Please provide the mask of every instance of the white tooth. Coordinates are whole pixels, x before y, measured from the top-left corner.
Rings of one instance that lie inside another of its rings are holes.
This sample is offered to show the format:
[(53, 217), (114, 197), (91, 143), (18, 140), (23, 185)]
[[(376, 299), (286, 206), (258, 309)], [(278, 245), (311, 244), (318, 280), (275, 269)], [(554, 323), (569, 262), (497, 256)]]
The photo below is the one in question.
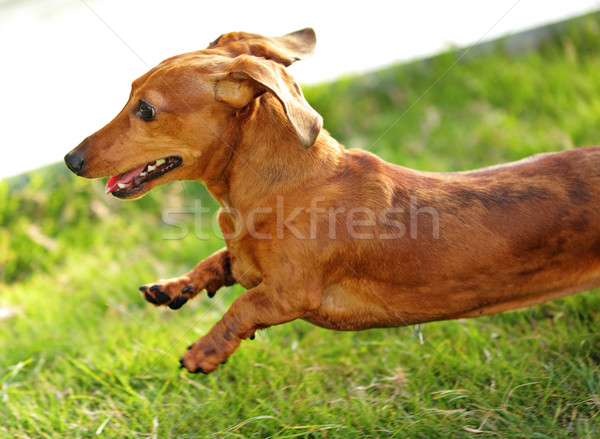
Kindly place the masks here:
[(127, 184), (119, 183), (118, 182), (118, 187), (121, 189), (123, 189), (127, 187), (128, 186)]
[(159, 166), (165, 163), (167, 161), (164, 159), (160, 159), (156, 161), (155, 165), (158, 166)]
[(150, 172), (156, 169), (156, 166), (150, 165), (149, 165), (147, 169), (148, 171), (149, 172)]
[(140, 175), (140, 177), (144, 177), (148, 174), (146, 172), (142, 172)]

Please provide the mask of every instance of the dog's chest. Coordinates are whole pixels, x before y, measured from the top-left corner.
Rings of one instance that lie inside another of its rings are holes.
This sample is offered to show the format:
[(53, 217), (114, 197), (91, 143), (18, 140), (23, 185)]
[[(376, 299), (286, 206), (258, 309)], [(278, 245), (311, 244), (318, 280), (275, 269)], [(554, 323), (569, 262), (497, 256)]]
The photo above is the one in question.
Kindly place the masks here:
[(231, 267), (233, 276), (240, 285), (247, 289), (256, 287), (263, 280), (263, 274), (257, 261), (247, 253), (240, 251), (231, 251), (230, 248), (231, 260)]

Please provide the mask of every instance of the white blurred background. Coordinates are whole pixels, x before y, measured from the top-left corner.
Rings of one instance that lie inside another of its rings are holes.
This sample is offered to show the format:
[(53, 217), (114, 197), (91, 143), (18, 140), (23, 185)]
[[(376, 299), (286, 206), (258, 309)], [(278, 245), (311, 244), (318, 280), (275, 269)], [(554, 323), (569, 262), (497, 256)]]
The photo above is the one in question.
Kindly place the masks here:
[(82, 140), (111, 120), (127, 101), (131, 81), (167, 57), (204, 48), (220, 34), (236, 30), (241, 30), (273, 36), (310, 26), (316, 30), (318, 41), (314, 56), (291, 67), (293, 75), (302, 83), (310, 84), (434, 54), (444, 49), (466, 46), (600, 9), (600, 0), (478, 0), (446, 0), (344, 2), (305, 0), (298, 2), (268, 1), (221, 1), (175, 0), (171, 1), (95, 0), (0, 0), (0, 146), (3, 158), (0, 162), (0, 179), (58, 161)]

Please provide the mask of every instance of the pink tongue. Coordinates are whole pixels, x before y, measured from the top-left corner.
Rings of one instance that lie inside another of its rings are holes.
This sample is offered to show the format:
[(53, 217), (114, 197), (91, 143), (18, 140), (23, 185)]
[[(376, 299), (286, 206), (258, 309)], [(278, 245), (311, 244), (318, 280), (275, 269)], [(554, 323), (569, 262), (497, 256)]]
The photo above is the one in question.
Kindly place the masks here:
[(144, 165), (120, 175), (111, 177), (108, 181), (105, 188), (105, 193), (108, 194), (113, 192), (118, 189), (118, 183), (124, 184), (128, 184), (135, 177), (142, 173), (146, 166), (144, 163)]

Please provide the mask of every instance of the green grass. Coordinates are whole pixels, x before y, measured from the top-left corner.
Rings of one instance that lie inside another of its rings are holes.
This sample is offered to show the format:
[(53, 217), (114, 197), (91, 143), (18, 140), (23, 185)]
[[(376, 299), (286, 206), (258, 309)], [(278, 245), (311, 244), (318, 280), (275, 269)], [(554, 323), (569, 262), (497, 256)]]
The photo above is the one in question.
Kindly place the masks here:
[[(261, 331), (255, 341), (246, 341), (225, 366), (209, 376), (193, 376), (177, 369), (180, 354), (215, 323), (242, 289), (222, 289), (211, 302), (204, 296), (176, 312), (153, 308), (140, 298), (137, 285), (182, 273), (223, 244), (210, 230), (210, 215), (204, 216), (198, 229), (191, 214), (182, 216), (191, 231), (205, 233), (210, 239), (200, 239), (191, 232), (182, 240), (163, 239), (177, 230), (161, 221), (163, 210), (191, 207), (199, 199), (214, 212), (217, 207), (199, 183), (175, 183), (159, 188), (142, 200), (124, 203), (103, 195), (102, 183), (73, 178), (61, 164), (0, 183), (0, 308), (10, 313), (0, 321), (0, 437), (199, 437), (396, 437), (400, 438), (477, 437), (566, 438), (600, 436), (600, 336), (598, 324), (600, 301), (596, 292), (588, 292), (521, 311), (465, 320), (432, 323), (414, 327), (356, 332), (330, 332), (299, 321)], [(397, 164), (434, 171), (461, 170), (517, 159), (533, 153), (600, 143), (600, 33), (595, 20), (586, 20), (537, 51), (509, 57), (501, 51), (460, 59), (451, 52), (430, 60), (305, 89), (308, 100), (324, 116), (326, 128), (345, 145), (366, 148)]]

